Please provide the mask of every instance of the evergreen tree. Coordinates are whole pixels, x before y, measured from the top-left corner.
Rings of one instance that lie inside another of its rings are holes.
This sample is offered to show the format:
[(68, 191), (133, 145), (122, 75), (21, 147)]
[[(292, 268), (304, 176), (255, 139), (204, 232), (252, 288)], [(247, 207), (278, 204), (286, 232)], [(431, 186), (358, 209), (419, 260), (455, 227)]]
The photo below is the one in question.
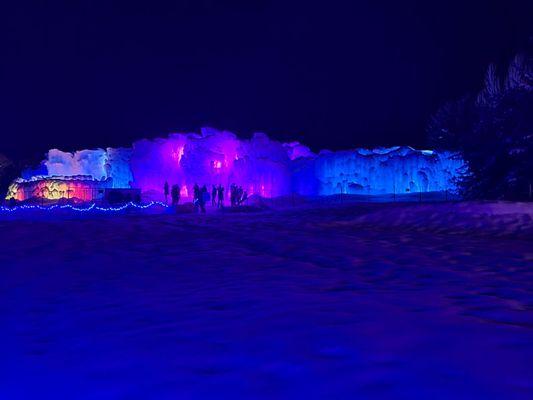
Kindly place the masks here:
[(518, 55), (512, 60), (503, 79), (500, 78), (494, 65), (489, 66), (485, 78), (483, 88), (475, 99), (468, 97), (446, 104), (432, 117), (428, 126), (428, 134), (431, 144), (436, 148), (457, 151), (459, 156), (465, 161), (465, 170), (459, 181), (459, 186), (465, 198), (508, 199), (530, 199), (533, 180), (533, 57), (531, 53)]

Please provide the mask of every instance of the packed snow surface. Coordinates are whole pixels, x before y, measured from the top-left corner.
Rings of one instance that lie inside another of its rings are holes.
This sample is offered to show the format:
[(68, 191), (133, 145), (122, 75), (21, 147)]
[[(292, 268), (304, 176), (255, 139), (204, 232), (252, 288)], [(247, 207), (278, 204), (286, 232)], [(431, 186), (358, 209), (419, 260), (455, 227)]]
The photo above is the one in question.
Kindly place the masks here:
[(208, 210), (207, 215), (137, 213), (109, 216), (68, 213), (19, 213), (0, 218), (1, 268), (0, 290), (2, 361), (0, 399), (203, 399), (207, 398), (448, 399), (533, 399), (532, 205), (501, 203), (417, 204), (338, 204), (297, 202), (270, 209), (268, 201), (236, 210)]

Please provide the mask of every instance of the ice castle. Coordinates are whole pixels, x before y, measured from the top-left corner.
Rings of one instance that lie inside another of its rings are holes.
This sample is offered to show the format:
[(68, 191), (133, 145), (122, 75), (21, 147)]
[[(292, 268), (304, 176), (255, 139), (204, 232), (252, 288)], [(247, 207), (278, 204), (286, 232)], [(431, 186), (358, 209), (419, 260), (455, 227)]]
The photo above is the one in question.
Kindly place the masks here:
[[(23, 175), (11, 185), (7, 197), (22, 200), (32, 197), (60, 198), (69, 196), (76, 197), (76, 193), (88, 193), (83, 188), (103, 187), (140, 189), (144, 199), (158, 199), (162, 198), (164, 182), (180, 185), (182, 198), (190, 198), (193, 185), (239, 185), (251, 195), (257, 194), (267, 198), (292, 194), (310, 195), (355, 194), (374, 195), (448, 191), (454, 189), (454, 179), (464, 164), (451, 153), (420, 150), (407, 147), (360, 149), (333, 152), (324, 150), (317, 154), (298, 142), (280, 143), (261, 133), (256, 133), (249, 139), (240, 139), (234, 133), (203, 127), (199, 133), (171, 134), (166, 138), (135, 141), (130, 148), (113, 148), (76, 151), (72, 153), (51, 149), (38, 169), (25, 171)], [(87, 200), (90, 195), (84, 194), (83, 200)]]

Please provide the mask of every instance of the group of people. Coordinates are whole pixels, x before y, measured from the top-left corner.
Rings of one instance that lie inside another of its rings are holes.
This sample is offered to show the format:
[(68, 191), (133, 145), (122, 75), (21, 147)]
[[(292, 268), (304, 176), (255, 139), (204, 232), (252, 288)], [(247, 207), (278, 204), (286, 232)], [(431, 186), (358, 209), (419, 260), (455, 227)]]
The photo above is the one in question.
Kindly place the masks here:
[(233, 184), (230, 187), (230, 199), (231, 205), (232, 207), (236, 206), (240, 206), (242, 204), (247, 200), (248, 196), (247, 192), (243, 190), (242, 186), (237, 186)]
[(217, 185), (212, 185), (212, 189), (211, 198), (212, 206), (215, 206), (219, 208), (223, 207), (224, 195), (224, 188), (222, 185), (216, 186)]
[[(224, 187), (221, 185), (212, 185), (211, 195), (209, 195), (206, 185), (200, 186), (195, 183), (193, 190), (193, 203), (197, 210), (205, 214), (205, 205), (211, 198), (211, 205), (214, 207), (220, 208), (224, 206)], [(232, 207), (239, 206), (247, 200), (248, 196), (247, 192), (243, 190), (242, 186), (231, 184), (230, 187), (230, 201)], [(181, 193), (180, 185), (174, 184), (170, 191), (168, 182), (164, 182), (164, 189), (165, 199), (168, 203), (168, 196), (170, 193), (172, 206), (176, 206), (179, 204)]]
[[(178, 205), (180, 200), (181, 194), (181, 189), (179, 185), (178, 184), (174, 184), (171, 189), (170, 193), (171, 197), (171, 204), (174, 206)], [(169, 187), (169, 184), (165, 180), (164, 186), (164, 190), (165, 200), (168, 204)]]

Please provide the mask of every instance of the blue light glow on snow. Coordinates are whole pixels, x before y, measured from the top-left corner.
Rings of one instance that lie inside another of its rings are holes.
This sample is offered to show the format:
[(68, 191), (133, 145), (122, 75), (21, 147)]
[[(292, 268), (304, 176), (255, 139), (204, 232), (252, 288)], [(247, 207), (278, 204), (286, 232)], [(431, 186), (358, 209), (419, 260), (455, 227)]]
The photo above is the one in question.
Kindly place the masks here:
[(100, 211), (103, 212), (119, 212), (130, 208), (143, 210), (157, 206), (160, 207), (166, 208), (170, 207), (166, 203), (152, 201), (146, 204), (138, 204), (130, 202), (118, 207), (100, 207), (93, 203), (85, 207), (77, 207), (69, 204), (65, 205), (40, 206), (38, 205), (24, 205), (12, 207), (0, 207), (0, 212), (7, 212), (9, 213), (26, 210), (38, 210), (42, 211), (65, 210), (70, 210), (80, 212)]

